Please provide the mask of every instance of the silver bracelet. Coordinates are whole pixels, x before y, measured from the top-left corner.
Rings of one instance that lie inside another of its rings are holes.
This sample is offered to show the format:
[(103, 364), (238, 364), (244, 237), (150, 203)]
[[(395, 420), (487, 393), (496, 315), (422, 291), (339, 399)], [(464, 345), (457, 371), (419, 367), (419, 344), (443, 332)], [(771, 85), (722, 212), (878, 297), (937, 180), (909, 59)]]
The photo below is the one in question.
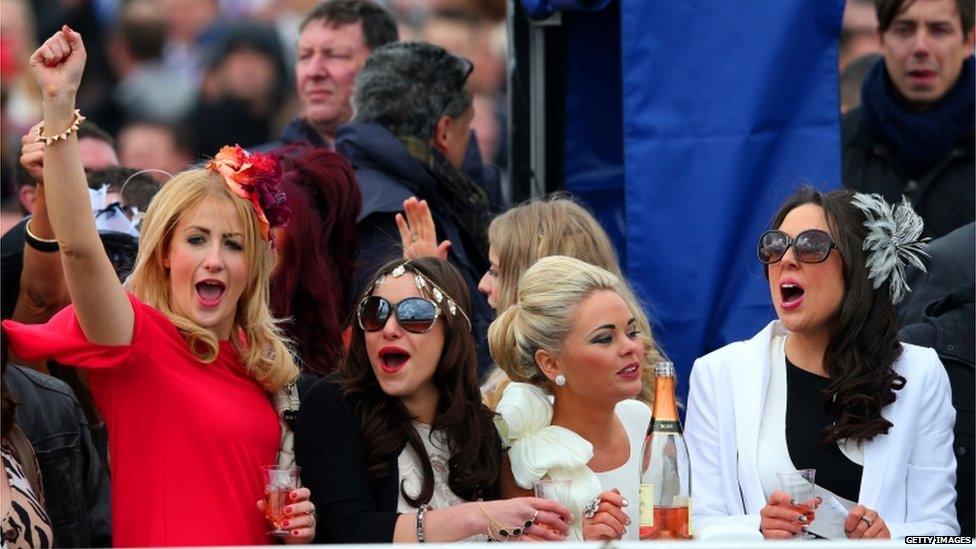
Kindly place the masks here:
[(425, 543), (424, 520), (424, 514), (427, 509), (429, 509), (429, 505), (423, 503), (418, 509), (416, 517), (416, 532), (418, 543)]

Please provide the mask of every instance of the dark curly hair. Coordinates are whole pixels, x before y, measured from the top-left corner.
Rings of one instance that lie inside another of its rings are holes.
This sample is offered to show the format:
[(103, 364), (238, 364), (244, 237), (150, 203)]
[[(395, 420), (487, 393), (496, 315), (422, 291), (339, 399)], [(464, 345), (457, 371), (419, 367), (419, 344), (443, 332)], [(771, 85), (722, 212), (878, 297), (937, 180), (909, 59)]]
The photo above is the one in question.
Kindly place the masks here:
[[(447, 436), (450, 452), (448, 485), (455, 494), (468, 501), (484, 497), (488, 489), (499, 480), (500, 472), (500, 440), (493, 423), (493, 413), (482, 404), (477, 375), (477, 360), (473, 338), (467, 321), (460, 315), (451, 315), (445, 310), (438, 320), (445, 328), (445, 343), (433, 380), (440, 396), (431, 429), (443, 431)], [(383, 392), (374, 374), (366, 348), (364, 334), (357, 322), (352, 322), (352, 334), (350, 347), (340, 366), (342, 395), (354, 410), (359, 419), (362, 445), (369, 474), (379, 478), (388, 473), (386, 459), (408, 444), (420, 458), (423, 471), (422, 489), (419, 495), (413, 497), (400, 488), (404, 497), (413, 507), (430, 501), (434, 487), (433, 468), (419, 434), (412, 425), (412, 418), (402, 401)], [(470, 311), (470, 299), (467, 287), (460, 273), (447, 262), (436, 258), (427, 257), (408, 261), (406, 270), (421, 274), (451, 296), (462, 310)], [(402, 258), (388, 263), (376, 272), (373, 281), (404, 263)], [(361, 297), (366, 297), (371, 290), (367, 289)]]
[(271, 282), (270, 307), (276, 317), (291, 320), (285, 327), (286, 333), (294, 343), (303, 367), (321, 376), (335, 370), (342, 352), (341, 328), (344, 317), (345, 293), (353, 276), (355, 264), (356, 220), (362, 206), (362, 198), (352, 167), (342, 155), (320, 148), (296, 146), (278, 151), (284, 170), (281, 185), (287, 196), (292, 212), (284, 236), (278, 243), (279, 260)]
[(898, 324), (896, 310), (891, 300), (890, 285), (886, 283), (875, 289), (869, 279), (863, 243), (866, 236), (865, 217), (861, 210), (852, 204), (853, 193), (847, 190), (839, 190), (823, 193), (811, 187), (803, 187), (788, 199), (773, 219), (772, 228), (777, 229), (792, 210), (804, 204), (815, 204), (822, 208), (842, 258), (845, 291), (824, 356), (824, 367), (830, 378), (830, 383), (821, 395), (823, 405), (835, 422), (821, 432), (822, 443), (826, 444), (846, 439), (857, 441), (870, 440), (878, 434), (887, 434), (893, 424), (881, 416), (882, 409), (896, 400), (896, 393), (907, 381), (893, 370), (893, 363), (901, 356), (902, 348), (897, 338)]

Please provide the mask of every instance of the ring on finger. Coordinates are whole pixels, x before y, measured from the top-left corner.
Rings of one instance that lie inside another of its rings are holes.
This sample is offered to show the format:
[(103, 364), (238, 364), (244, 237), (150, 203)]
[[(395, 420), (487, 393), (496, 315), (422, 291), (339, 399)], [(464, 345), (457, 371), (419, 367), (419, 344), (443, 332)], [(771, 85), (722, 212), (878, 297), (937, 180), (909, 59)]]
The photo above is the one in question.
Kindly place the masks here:
[(865, 522), (869, 528), (873, 525), (874, 519), (866, 515), (863, 515), (860, 519), (860, 520)]
[(584, 508), (584, 518), (592, 519), (598, 511), (601, 501), (601, 497), (596, 497), (587, 504)]
[(410, 242), (412, 242), (413, 243), (418, 241), (419, 240), (419, 236), (416, 233), (412, 232), (410, 234)]

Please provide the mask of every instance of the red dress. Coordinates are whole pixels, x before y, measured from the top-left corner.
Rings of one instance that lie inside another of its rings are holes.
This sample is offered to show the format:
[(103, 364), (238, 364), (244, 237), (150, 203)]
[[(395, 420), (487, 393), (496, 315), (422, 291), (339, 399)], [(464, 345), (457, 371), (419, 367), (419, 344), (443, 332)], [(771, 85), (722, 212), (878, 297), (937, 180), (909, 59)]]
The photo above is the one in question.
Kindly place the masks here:
[(25, 325), (10, 321), (3, 321), (13, 352), (26, 359), (50, 358), (67, 364), (88, 368), (89, 386), (108, 428), (111, 468), (113, 545), (118, 546), (269, 544), (269, 525), (255, 504), (263, 495), (261, 465), (274, 464), (281, 430), (268, 393), (244, 369), (229, 342), (221, 342), (217, 361), (204, 365), (192, 355), (176, 327), (160, 312), (130, 296), (135, 316), (132, 344), (125, 346), (94, 345), (86, 340), (71, 305), (42, 325)]

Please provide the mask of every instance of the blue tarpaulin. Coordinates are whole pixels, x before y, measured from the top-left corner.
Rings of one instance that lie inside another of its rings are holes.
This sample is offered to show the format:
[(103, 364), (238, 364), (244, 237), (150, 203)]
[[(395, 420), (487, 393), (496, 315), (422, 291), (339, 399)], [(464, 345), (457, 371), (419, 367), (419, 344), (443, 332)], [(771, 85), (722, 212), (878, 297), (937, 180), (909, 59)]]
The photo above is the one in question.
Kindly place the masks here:
[[(579, 20), (570, 28), (567, 88), (566, 189), (602, 198), (588, 201), (604, 224), (620, 235), (629, 278), (650, 306), (658, 340), (677, 365), (683, 394), (693, 359), (732, 341), (749, 338), (775, 317), (763, 272), (755, 254), (756, 241), (780, 203), (800, 184), (832, 189), (840, 184), (840, 150), (837, 45), (844, 0), (665, 0), (622, 0), (589, 23)], [(593, 52), (607, 49), (606, 41), (614, 40), (607, 17), (619, 17), (619, 54), (600, 64)], [(605, 144), (623, 141), (622, 165), (616, 165)], [(607, 84), (608, 72), (619, 66), (619, 83)], [(593, 127), (601, 115), (610, 120), (602, 129)], [(599, 32), (576, 32), (594, 25), (603, 25)], [(606, 88), (621, 95), (602, 101)], [(604, 133), (622, 129), (622, 139)]]

